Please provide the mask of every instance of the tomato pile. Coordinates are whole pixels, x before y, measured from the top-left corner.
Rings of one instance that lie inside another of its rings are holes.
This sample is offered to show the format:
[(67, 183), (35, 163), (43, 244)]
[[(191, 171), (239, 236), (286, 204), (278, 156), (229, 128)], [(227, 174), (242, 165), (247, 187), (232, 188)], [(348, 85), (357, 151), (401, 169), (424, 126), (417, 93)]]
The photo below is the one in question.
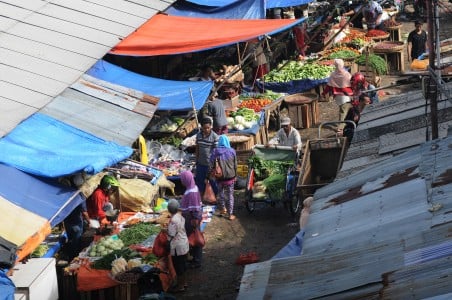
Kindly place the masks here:
[(387, 32), (380, 30), (376, 29), (372, 29), (368, 31), (366, 35), (368, 37), (375, 37), (384, 36), (388, 34)]
[(252, 99), (248, 99), (241, 102), (238, 107), (241, 108), (247, 108), (252, 109), (256, 112), (260, 112), (262, 109), (264, 107), (272, 102), (272, 100), (268, 99), (262, 99), (250, 98)]

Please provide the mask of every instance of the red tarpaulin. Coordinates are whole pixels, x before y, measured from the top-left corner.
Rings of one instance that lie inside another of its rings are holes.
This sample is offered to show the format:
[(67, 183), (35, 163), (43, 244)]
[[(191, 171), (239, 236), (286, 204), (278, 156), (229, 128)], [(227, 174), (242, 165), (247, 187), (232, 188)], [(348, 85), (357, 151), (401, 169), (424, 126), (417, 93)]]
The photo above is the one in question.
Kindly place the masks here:
[(162, 14), (157, 14), (112, 49), (111, 54), (138, 56), (150, 56), (176, 54), (194, 52), (229, 45), (238, 42), (243, 42), (253, 38), (267, 34), (272, 34), (284, 30), (305, 20), (303, 19), (269, 19), (247, 20), (216, 19), (202, 18), (195, 18), (175, 16), (170, 16)]

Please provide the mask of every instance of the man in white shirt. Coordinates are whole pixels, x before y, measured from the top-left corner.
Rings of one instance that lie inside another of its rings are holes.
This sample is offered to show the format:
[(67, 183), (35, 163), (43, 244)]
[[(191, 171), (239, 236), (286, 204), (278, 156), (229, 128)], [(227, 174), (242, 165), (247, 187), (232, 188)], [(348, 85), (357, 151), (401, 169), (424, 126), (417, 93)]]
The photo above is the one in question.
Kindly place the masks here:
[(270, 145), (291, 146), (294, 150), (301, 149), (302, 145), (300, 133), (299, 134), (298, 130), (291, 126), (291, 121), (289, 117), (285, 117), (281, 119), (281, 128), (276, 134), (269, 142), (267, 145), (268, 148)]

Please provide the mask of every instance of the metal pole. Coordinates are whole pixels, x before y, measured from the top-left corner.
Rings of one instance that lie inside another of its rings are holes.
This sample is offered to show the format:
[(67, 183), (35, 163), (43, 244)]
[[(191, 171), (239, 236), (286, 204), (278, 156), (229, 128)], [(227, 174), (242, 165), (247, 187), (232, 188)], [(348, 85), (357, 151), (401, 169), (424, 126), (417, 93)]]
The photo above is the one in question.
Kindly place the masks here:
[(192, 91), (191, 87), (190, 89), (189, 87), (189, 92), (192, 104), (192, 108), (194, 112), (195, 116), (195, 117), (197, 128), (199, 128), (199, 123), (196, 109), (193, 96)]

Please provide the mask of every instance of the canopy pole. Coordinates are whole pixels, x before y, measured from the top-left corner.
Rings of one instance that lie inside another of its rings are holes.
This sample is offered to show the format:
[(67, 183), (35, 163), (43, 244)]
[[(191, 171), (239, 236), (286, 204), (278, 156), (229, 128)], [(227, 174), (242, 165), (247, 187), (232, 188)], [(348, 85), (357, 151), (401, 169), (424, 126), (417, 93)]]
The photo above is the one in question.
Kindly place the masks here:
[(197, 128), (199, 128), (199, 123), (196, 109), (193, 96), (192, 91), (191, 87), (190, 89), (189, 87), (189, 92), (192, 105), (192, 107), (195, 117)]

